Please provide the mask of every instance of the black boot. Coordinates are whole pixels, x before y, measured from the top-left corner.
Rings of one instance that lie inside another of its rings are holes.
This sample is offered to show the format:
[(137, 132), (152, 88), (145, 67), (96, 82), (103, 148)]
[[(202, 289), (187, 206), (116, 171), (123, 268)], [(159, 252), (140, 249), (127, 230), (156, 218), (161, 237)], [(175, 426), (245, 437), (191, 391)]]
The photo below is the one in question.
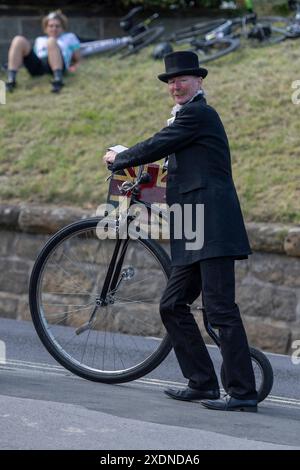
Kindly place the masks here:
[(61, 80), (54, 80), (50, 83), (52, 83), (52, 87), (51, 92), (54, 93), (59, 93), (64, 85), (63, 81)]
[(64, 85), (63, 80), (63, 70), (61, 69), (57, 69), (53, 71), (52, 91), (54, 93), (59, 93), (61, 89)]
[(5, 85), (6, 85), (6, 90), (11, 93), (13, 92), (17, 85), (16, 81), (7, 81)]
[(13, 92), (16, 86), (16, 78), (17, 72), (18, 71), (9, 69), (7, 73), (8, 73), (6, 85), (6, 90), (9, 92)]

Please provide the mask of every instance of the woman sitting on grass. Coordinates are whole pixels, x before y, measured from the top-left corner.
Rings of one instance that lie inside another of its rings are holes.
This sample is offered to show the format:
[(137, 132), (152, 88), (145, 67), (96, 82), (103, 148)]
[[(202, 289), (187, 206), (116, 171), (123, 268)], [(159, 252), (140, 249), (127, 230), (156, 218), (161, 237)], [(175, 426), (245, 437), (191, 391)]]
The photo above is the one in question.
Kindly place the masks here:
[(30, 43), (24, 36), (15, 36), (9, 49), (8, 58), (8, 77), (6, 85), (7, 90), (12, 92), (16, 86), (16, 78), (18, 70), (23, 64), (32, 76), (38, 76), (49, 73), (53, 75), (52, 88), (51, 92), (58, 93), (64, 85), (63, 80), (63, 75), (65, 71), (77, 65), (80, 59), (80, 42), (75, 34), (66, 32), (68, 21), (65, 15), (59, 10), (47, 14), (42, 21), (42, 25), (45, 35), (37, 37), (32, 48)]

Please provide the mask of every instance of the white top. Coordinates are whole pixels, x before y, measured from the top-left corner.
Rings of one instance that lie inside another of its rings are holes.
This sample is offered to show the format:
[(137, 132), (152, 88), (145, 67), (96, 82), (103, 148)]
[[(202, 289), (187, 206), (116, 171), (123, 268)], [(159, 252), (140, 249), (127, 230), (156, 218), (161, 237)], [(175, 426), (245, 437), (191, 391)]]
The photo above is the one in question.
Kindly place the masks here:
[[(71, 62), (72, 56), (74, 51), (80, 49), (80, 42), (77, 37), (74, 33), (63, 33), (57, 38), (57, 42), (62, 53), (63, 58), (66, 68), (69, 68)], [(48, 36), (38, 36), (35, 41), (33, 49), (36, 55), (41, 59), (46, 58), (48, 54), (47, 42), (49, 38)]]

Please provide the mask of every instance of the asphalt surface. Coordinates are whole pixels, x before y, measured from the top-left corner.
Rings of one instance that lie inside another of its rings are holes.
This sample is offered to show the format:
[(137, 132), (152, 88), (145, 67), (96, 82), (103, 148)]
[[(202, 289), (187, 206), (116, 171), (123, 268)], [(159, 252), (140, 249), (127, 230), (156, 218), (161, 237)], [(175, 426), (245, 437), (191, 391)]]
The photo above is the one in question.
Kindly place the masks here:
[[(271, 394), (259, 407), (259, 413), (240, 413), (218, 412), (205, 409), (198, 403), (189, 403), (172, 400), (163, 394), (163, 390), (169, 386), (182, 387), (186, 382), (182, 376), (173, 353), (154, 371), (144, 378), (124, 384), (112, 385), (90, 382), (71, 374), (56, 363), (41, 344), (31, 323), (0, 318), (0, 358), (0, 449), (69, 449), (122, 450), (143, 449), (167, 450), (242, 449), (300, 449), (300, 403), (299, 390), (300, 365), (293, 364), (290, 357), (272, 354), (268, 355), (274, 369), (275, 381)], [(220, 360), (217, 348), (208, 347), (218, 369)]]

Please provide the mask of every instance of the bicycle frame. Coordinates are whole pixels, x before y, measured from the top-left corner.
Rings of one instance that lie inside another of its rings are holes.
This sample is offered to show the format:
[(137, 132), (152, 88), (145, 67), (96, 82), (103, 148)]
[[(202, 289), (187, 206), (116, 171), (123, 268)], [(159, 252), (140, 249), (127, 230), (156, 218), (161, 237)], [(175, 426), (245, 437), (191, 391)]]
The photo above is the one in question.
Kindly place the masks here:
[[(129, 239), (130, 238), (122, 239), (117, 237), (116, 245), (106, 275), (100, 298), (101, 305), (105, 305), (108, 293), (113, 294), (122, 280), (122, 273), (120, 280), (119, 278)], [(146, 201), (141, 200), (137, 198), (139, 191), (139, 185), (146, 180), (150, 176), (146, 173), (143, 173), (144, 165), (140, 165), (137, 177), (135, 182), (131, 182), (125, 181), (119, 189), (122, 194), (122, 189), (123, 187), (123, 195), (131, 191), (126, 217), (126, 233), (128, 233), (128, 228), (129, 224), (134, 218), (134, 216), (129, 214), (129, 208), (135, 204), (141, 205), (147, 208), (150, 212), (154, 212), (162, 220), (168, 221), (168, 215), (167, 211), (160, 208), (156, 210), (155, 206), (151, 205)], [(218, 347), (220, 347), (220, 341), (218, 336), (209, 323), (204, 306), (200, 307), (196, 309), (202, 311), (204, 327), (207, 333)], [(116, 230), (118, 231), (118, 218)], [(121, 256), (119, 254), (121, 250)], [(124, 277), (127, 274), (123, 274)]]
[(147, 30), (152, 22), (160, 16), (156, 13), (152, 14), (151, 16), (136, 24), (133, 23), (134, 17), (144, 8), (140, 7), (136, 7), (131, 10), (125, 17), (121, 19), (120, 24), (121, 28), (128, 34), (123, 37), (110, 38), (106, 39), (101, 39), (92, 41), (82, 42), (80, 46), (81, 56), (87, 56), (98, 53), (102, 53), (112, 51), (117, 48), (123, 45), (131, 45), (132, 39), (142, 32)]
[(231, 28), (236, 25), (241, 25), (242, 29), (242, 34), (246, 37), (246, 27), (248, 23), (256, 24), (257, 19), (257, 15), (254, 13), (252, 13), (247, 15), (230, 20), (226, 20), (223, 24), (213, 29), (204, 36), (205, 40), (208, 41), (215, 39), (219, 39), (224, 38), (227, 36), (232, 36)]
[(82, 56), (87, 56), (98, 53), (102, 53), (113, 50), (121, 45), (125, 44), (129, 44), (131, 40), (131, 36), (124, 36), (126, 37), (114, 38), (104, 39), (86, 42), (81, 43), (80, 47), (80, 51)]
[(296, 1), (289, 5), (291, 10), (296, 12), (295, 13), (293, 17), (290, 21), (286, 29), (287, 33), (287, 38), (298, 38), (300, 35), (300, 1)]
[[(120, 282), (119, 278), (129, 239), (129, 237), (122, 239), (118, 238), (119, 228), (119, 219), (117, 215), (116, 226), (116, 233), (117, 231), (116, 243), (111, 260), (109, 265), (100, 297), (100, 304), (104, 306), (109, 292), (113, 294), (117, 288), (117, 287)], [(129, 224), (134, 218), (134, 216), (129, 214), (129, 208), (134, 204), (139, 204), (143, 205), (150, 210), (151, 206), (145, 201), (138, 200), (137, 196), (139, 193), (139, 189), (138, 185), (142, 182), (143, 172), (144, 166), (140, 166), (137, 177), (136, 182), (129, 182), (125, 181), (120, 188), (120, 193), (126, 194), (131, 191), (131, 194), (125, 220), (126, 225), (125, 228), (128, 235), (128, 228)]]

